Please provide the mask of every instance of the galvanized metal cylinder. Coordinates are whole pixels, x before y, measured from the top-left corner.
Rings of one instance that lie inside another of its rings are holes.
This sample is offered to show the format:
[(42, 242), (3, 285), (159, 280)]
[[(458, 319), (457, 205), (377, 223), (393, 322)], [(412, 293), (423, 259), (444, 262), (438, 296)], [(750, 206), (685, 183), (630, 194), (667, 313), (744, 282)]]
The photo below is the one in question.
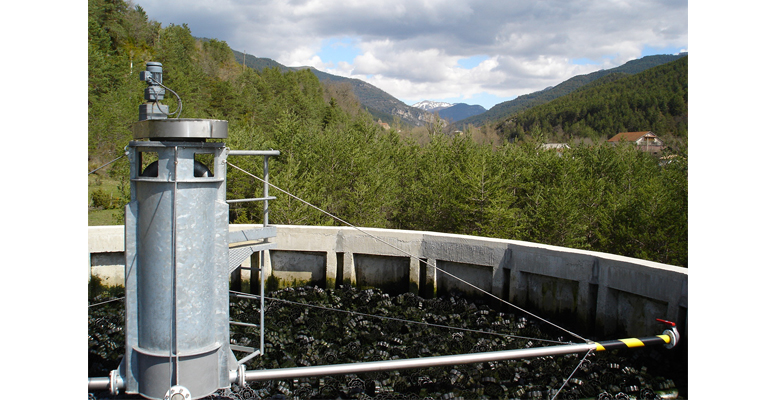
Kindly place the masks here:
[[(126, 211), (126, 355), (122, 369), (127, 392), (154, 399), (162, 399), (172, 387), (183, 387), (194, 399), (208, 396), (220, 388), (229, 387), (229, 375), (237, 366), (229, 347), (228, 298), (228, 210), (225, 185), (225, 147), (223, 143), (187, 142), (174, 138), (170, 141), (159, 140), (132, 142), (128, 146), (131, 163), (131, 184), (132, 200)], [(210, 162), (212, 175), (200, 173), (199, 158)], [(156, 157), (158, 162), (143, 175), (143, 165)]]
[[(210, 329), (215, 323), (217, 301), (211, 297), (218, 294), (226, 283), (212, 280), (215, 265), (211, 259), (215, 257), (217, 233), (211, 213), (217, 201), (218, 182), (192, 183), (169, 181), (164, 178), (145, 178), (137, 183), (137, 200), (139, 207), (137, 224), (141, 249), (138, 253), (138, 292), (140, 308), (139, 319), (139, 346), (150, 351), (168, 351), (172, 328), (176, 328), (177, 350), (182, 353), (208, 347), (217, 340), (215, 332)], [(168, 323), (175, 316), (176, 324)], [(173, 148), (165, 151), (173, 154)], [(185, 161), (182, 153), (181, 163)]]

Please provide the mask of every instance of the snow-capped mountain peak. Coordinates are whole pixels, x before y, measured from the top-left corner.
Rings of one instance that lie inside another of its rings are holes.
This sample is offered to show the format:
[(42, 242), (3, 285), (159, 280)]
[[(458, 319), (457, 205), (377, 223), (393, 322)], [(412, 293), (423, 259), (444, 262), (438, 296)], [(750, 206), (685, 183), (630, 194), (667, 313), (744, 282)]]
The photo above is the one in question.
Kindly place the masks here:
[(429, 112), (433, 112), (448, 108), (453, 106), (454, 104), (443, 102), (439, 102), (427, 100), (424, 100), (419, 102), (412, 105), (412, 107), (418, 108)]

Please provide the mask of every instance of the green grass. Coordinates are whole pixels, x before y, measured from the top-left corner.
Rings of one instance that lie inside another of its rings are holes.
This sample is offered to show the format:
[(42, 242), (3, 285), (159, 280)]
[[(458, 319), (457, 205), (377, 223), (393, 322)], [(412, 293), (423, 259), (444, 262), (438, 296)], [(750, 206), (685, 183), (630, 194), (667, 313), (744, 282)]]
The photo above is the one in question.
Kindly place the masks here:
[(119, 197), (120, 193), (119, 186), (121, 182), (106, 175), (102, 175), (97, 173), (88, 176), (88, 189), (89, 193), (88, 200), (88, 226), (115, 225), (120, 225), (118, 217), (122, 215), (124, 211), (122, 207), (111, 209), (94, 208), (92, 201), (92, 194), (97, 190), (101, 190), (109, 194), (114, 197)]
[(119, 225), (123, 225), (118, 222), (119, 213), (120, 215), (125, 211), (121, 210), (112, 209), (114, 210), (89, 210), (88, 219), (88, 225), (91, 226)]

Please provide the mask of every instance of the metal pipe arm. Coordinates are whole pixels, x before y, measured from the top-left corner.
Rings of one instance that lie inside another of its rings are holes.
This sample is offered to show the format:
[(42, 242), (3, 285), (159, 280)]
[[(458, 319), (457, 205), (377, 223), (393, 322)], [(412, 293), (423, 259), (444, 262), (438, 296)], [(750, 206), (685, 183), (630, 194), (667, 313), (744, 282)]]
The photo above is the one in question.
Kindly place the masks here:
[(119, 390), (125, 389), (125, 382), (122, 376), (120, 375), (119, 370), (112, 370), (109, 377), (102, 377), (88, 378), (88, 388), (89, 392), (100, 391), (108, 391), (115, 396)]
[(280, 155), (280, 150), (229, 150), (228, 155), (235, 156), (276, 156)]
[[(349, 374), (457, 365), (486, 362), (501, 361), (557, 355), (581, 353), (591, 351), (603, 351), (622, 348), (648, 347), (658, 345), (662, 345), (670, 348), (678, 342), (678, 332), (674, 329), (665, 331), (662, 335), (644, 338), (633, 338), (578, 344), (573, 344), (466, 354), (404, 359), (304, 367), (270, 369), (245, 371), (245, 365), (240, 365), (237, 371), (231, 371), (230, 378), (231, 382), (241, 384), (248, 381), (255, 381)], [(122, 378), (118, 376), (117, 370), (112, 372), (109, 378), (89, 378), (89, 391), (98, 390), (109, 390), (114, 393), (124, 387)]]
[(253, 381), (348, 374), (420, 368), (424, 368), (497, 361), (504, 361), (553, 355), (559, 355), (625, 348), (675, 344), (676, 339), (673, 332), (667, 330), (663, 335), (639, 339), (635, 338), (586, 343), (582, 344), (573, 344), (478, 353), (394, 360), (303, 367), (260, 370), (242, 371), (242, 376), (237, 377), (232, 381)]
[(110, 377), (96, 377), (94, 378), (88, 378), (88, 388), (89, 392), (98, 391), (105, 391), (110, 389)]
[(503, 351), (456, 355), (415, 358), (409, 359), (354, 363), (319, 366), (244, 371), (244, 381), (256, 381), (293, 378), (373, 372), (455, 365), (493, 361), (499, 361), (540, 356), (584, 352), (594, 349), (596, 344), (578, 344), (574, 345), (562, 345), (539, 348), (522, 349)]

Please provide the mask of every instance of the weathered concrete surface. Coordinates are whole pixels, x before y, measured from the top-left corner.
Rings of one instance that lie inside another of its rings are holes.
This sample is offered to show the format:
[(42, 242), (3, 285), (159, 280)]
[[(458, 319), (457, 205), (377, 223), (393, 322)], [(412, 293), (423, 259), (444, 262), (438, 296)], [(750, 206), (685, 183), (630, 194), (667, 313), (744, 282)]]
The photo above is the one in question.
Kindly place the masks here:
[[(604, 335), (642, 336), (660, 334), (663, 328), (654, 318), (674, 320), (686, 336), (688, 269), (609, 254), (517, 241), (428, 232), (339, 227), (286, 226), (277, 225), (276, 250), (271, 250), (266, 273), (285, 282), (312, 282), (329, 286), (345, 283), (381, 287), (393, 285), (403, 291), (411, 290), (426, 298), (453, 289), (468, 289), (458, 278), (526, 309), (579, 327), (581, 331)], [(122, 227), (89, 227), (89, 247), (92, 273), (103, 274), (97, 267), (105, 253), (119, 253), (123, 251)], [(259, 227), (251, 225), (230, 225), (230, 231)], [(478, 295), (478, 291), (470, 287), (468, 293)]]
[(278, 288), (293, 286), (317, 285), (324, 286), (326, 281), (326, 252), (292, 251), (274, 250), (270, 252), (270, 258), (272, 266), (272, 276), (277, 279), (277, 284)]
[(124, 283), (125, 258), (124, 257), (125, 246), (124, 239), (124, 227), (122, 226), (99, 226), (89, 227), (88, 232), (89, 268), (89, 279), (91, 275), (100, 277), (103, 284), (111, 286), (120, 285), (121, 287)]

